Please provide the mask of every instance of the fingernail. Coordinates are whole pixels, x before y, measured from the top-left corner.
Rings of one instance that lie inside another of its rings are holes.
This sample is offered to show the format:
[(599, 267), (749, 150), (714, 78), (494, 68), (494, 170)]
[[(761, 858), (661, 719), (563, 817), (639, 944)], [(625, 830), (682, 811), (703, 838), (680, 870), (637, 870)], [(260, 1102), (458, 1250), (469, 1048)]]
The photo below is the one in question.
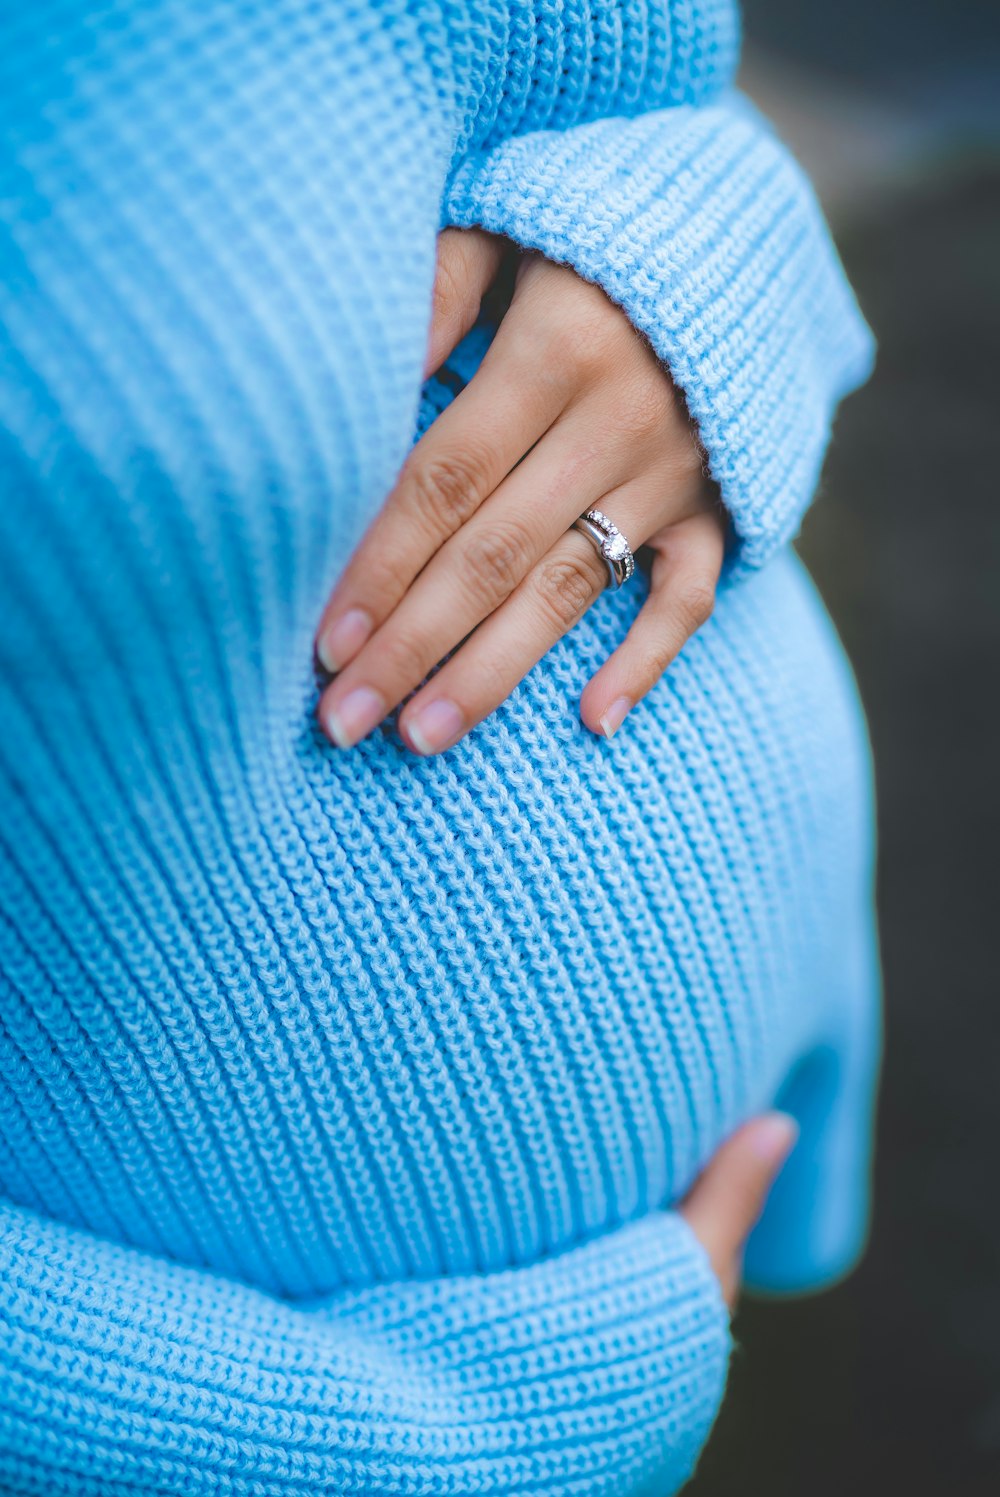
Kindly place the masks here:
[(322, 666), (330, 673), (335, 673), (342, 669), (362, 647), (372, 631), (373, 619), (364, 609), (352, 608), (323, 633), (317, 643), (317, 655)]
[(613, 702), (599, 720), (604, 735), (609, 739), (617, 732), (629, 711), (632, 705), (631, 700), (623, 695)]
[(351, 747), (370, 732), (386, 715), (387, 707), (381, 694), (368, 686), (360, 686), (350, 691), (345, 698), (335, 706), (326, 706), (323, 711), (323, 723), (329, 735), (340, 748)]
[(779, 1112), (773, 1112), (760, 1120), (755, 1126), (753, 1136), (753, 1148), (760, 1158), (776, 1168), (787, 1158), (795, 1144), (799, 1131), (797, 1122), (789, 1115)]
[(439, 698), (422, 708), (414, 717), (405, 723), (405, 732), (413, 747), (422, 755), (433, 754), (447, 747), (461, 733), (464, 726), (464, 717), (457, 705), (448, 699)]

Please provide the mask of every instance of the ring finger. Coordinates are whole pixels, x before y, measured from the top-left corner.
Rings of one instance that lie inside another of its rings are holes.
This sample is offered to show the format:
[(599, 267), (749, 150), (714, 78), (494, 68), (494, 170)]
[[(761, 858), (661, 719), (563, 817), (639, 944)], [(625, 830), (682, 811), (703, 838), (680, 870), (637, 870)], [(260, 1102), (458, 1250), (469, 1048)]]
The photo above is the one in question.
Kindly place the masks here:
[[(579, 620), (608, 584), (607, 565), (590, 538), (571, 528), (561, 536), (497, 611), (490, 615), (434, 677), (403, 709), (398, 726), (408, 745), (420, 754), (434, 754), (447, 748), (500, 705), (538, 660)], [(645, 543), (655, 524), (656, 494), (647, 480), (644, 484), (633, 483), (599, 500), (599, 506), (617, 524), (634, 548)]]

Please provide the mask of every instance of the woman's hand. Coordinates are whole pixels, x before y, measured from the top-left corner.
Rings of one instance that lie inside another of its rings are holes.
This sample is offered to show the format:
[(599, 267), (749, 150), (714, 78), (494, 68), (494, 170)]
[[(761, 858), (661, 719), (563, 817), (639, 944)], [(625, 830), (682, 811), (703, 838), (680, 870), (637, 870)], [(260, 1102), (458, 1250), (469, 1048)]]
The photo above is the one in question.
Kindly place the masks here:
[[(724, 516), (705, 477), (698, 443), (670, 377), (620, 309), (572, 270), (531, 254), (520, 259), (510, 306), (476, 375), (412, 450), (391, 493), (360, 543), (327, 604), (317, 637), (318, 658), (336, 677), (322, 695), (319, 713), (325, 732), (340, 747), (351, 747), (411, 693), (397, 724), (407, 744), (421, 755), (445, 750), (497, 707), (545, 652), (578, 620), (607, 584), (606, 564), (589, 538), (570, 528), (581, 512), (599, 506), (636, 547), (646, 545), (652, 554), (651, 592), (626, 637), (584, 689), (580, 716), (591, 730), (610, 736), (711, 612), (724, 549)], [(427, 373), (435, 369), (471, 327), (502, 263), (505, 241), (478, 231), (446, 230), (440, 237)], [(429, 672), (454, 649), (452, 657), (421, 687)]]
[(728, 1306), (734, 1309), (741, 1287), (743, 1251), (747, 1237), (760, 1216), (768, 1194), (798, 1135), (795, 1121), (781, 1113), (771, 1113), (745, 1124), (718, 1149), (682, 1206), (680, 1211), (706, 1250)]

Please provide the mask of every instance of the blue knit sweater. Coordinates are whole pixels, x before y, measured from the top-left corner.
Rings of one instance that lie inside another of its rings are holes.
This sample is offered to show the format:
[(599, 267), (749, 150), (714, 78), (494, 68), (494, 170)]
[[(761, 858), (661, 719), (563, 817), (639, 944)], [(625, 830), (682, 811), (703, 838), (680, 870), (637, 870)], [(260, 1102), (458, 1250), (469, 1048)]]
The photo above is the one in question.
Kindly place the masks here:
[[(803, 1138), (750, 1246), (750, 1279), (776, 1289), (817, 1285), (849, 1266), (864, 1235), (870, 1104), (878, 1044), (868, 757), (851, 678), (813, 588), (785, 545), (811, 496), (836, 400), (866, 375), (872, 349), (808, 187), (780, 144), (732, 89), (738, 26), (728, 0), (43, 0), (0, 7), (0, 1479), (4, 1492), (274, 1496), (673, 1492), (690, 1471), (721, 1399), (728, 1321), (704, 1254), (672, 1205), (734, 1124), (777, 1098), (800, 1118)], [(684, 388), (738, 537), (713, 618), (611, 743), (580, 727), (578, 693), (637, 613), (645, 583), (607, 594), (492, 716), (445, 756), (420, 761), (386, 728), (344, 753), (315, 732), (311, 640), (324, 597), (414, 439), (483, 351), (480, 329), (420, 399), (437, 229), (479, 222), (577, 267), (624, 307)]]

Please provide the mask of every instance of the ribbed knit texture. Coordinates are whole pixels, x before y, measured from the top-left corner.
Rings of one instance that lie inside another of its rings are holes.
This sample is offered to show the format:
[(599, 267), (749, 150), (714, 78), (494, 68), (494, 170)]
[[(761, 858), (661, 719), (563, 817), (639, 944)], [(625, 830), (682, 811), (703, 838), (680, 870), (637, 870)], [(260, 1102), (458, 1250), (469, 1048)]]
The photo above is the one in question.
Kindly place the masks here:
[[(768, 130), (731, 92), (737, 20), (722, 0), (384, 0), (65, 4), (0, 9), (0, 1489), (10, 1493), (331, 1494), (672, 1493), (690, 1472), (722, 1395), (728, 1346), (726, 1314), (704, 1253), (672, 1206), (735, 1123), (779, 1097), (801, 1117), (804, 1138), (750, 1246), (751, 1276), (774, 1288), (816, 1285), (850, 1265), (864, 1236), (871, 1094), (878, 1049), (868, 754), (852, 683), (827, 619), (785, 540), (809, 498), (835, 400), (864, 372), (871, 350), (806, 185)], [(734, 519), (738, 547), (712, 619), (611, 743), (580, 727), (578, 694), (642, 605), (644, 579), (602, 599), (489, 720), (443, 757), (421, 762), (389, 725), (346, 754), (317, 734), (310, 642), (324, 598), (414, 438), (474, 367), (486, 335), (478, 329), (419, 401), (438, 226), (482, 221), (577, 267), (621, 302), (682, 383)]]
[(743, 97), (732, 92), (712, 105), (656, 110), (638, 119), (604, 119), (575, 130), (518, 137), (464, 157), (452, 177), (445, 200), (445, 222), (460, 226), (481, 225), (564, 262), (603, 287), (648, 338), (682, 390), (733, 522), (737, 544), (727, 562), (736, 573), (757, 567), (793, 537), (816, 485), (835, 403), (869, 374), (873, 349), (812, 194), (798, 167)]

